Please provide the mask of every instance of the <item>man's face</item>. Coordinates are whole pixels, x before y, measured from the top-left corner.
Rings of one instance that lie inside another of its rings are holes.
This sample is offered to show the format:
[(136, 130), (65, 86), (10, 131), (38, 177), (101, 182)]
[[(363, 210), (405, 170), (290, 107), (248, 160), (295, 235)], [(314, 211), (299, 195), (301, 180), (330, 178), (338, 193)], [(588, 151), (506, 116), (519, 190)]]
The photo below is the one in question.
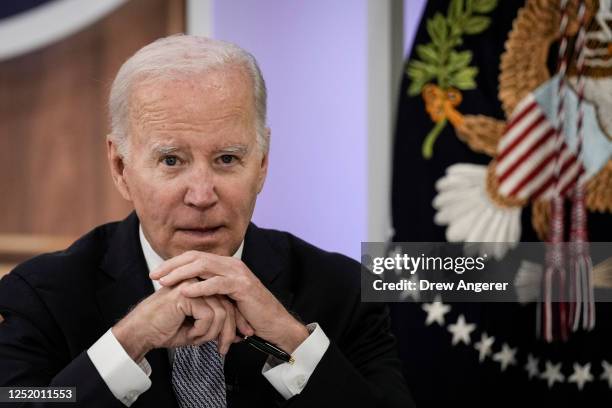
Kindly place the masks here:
[(115, 146), (109, 141), (109, 157), (115, 181), (123, 196), (132, 201), (141, 222), (145, 235), (155, 251), (166, 259), (193, 249), (229, 256), (237, 250), (243, 238), (254, 209), (257, 195), (263, 186), (267, 168), (267, 154), (262, 153), (256, 139), (256, 120), (251, 79), (242, 67), (231, 66), (181, 80), (165, 80), (137, 85), (129, 100), (129, 133), (130, 153), (122, 168)]

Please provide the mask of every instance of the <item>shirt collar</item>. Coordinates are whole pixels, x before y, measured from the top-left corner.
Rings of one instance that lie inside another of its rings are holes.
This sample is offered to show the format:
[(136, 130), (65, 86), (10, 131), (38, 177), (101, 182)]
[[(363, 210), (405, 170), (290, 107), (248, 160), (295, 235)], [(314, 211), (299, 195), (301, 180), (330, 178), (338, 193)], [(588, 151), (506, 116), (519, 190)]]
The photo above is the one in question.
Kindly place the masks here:
[[(139, 233), (140, 241), (142, 249), (149, 272), (153, 271), (155, 269), (164, 262), (164, 259), (155, 252), (146, 238), (143, 232), (141, 224), (139, 224)], [(244, 239), (237, 250), (232, 256), (237, 259), (241, 259), (243, 251), (244, 243)], [(159, 287), (159, 283), (157, 281), (153, 281), (156, 291)]]

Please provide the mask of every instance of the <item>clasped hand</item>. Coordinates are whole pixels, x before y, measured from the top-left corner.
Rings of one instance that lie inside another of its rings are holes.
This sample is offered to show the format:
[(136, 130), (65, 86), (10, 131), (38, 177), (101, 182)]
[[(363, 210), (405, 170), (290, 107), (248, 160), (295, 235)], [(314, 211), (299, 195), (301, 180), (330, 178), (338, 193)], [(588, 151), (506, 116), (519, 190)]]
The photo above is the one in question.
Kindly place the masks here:
[(293, 317), (241, 260), (197, 251), (188, 251), (164, 262), (149, 275), (151, 279), (158, 280), (163, 287), (143, 301), (113, 328), (113, 333), (129, 354), (136, 361), (140, 361), (149, 350), (162, 347), (175, 347), (190, 344), (198, 344), (217, 339), (219, 352), (225, 355), (232, 343), (241, 340), (236, 335), (236, 327), (244, 336), (256, 335), (277, 345), (291, 354), (308, 336), (307, 328)]

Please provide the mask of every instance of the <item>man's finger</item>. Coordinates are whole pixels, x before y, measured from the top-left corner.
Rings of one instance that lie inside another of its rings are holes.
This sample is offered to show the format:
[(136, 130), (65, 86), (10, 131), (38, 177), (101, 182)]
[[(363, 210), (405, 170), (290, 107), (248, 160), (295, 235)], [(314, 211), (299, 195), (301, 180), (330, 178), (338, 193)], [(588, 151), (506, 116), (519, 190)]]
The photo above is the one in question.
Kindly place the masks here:
[(205, 253), (194, 251), (187, 251), (179, 255), (169, 259), (165, 261), (154, 270), (150, 272), (149, 277), (154, 280), (157, 280), (164, 276), (173, 270), (181, 266), (194, 261), (203, 254), (205, 255)]
[(213, 318), (211, 313), (211, 317), (206, 319), (195, 319), (193, 325), (189, 330), (187, 334), (190, 339), (198, 339), (206, 337), (213, 322)]
[(232, 280), (226, 277), (220, 276), (216, 276), (206, 280), (186, 285), (181, 288), (181, 292), (184, 296), (192, 298), (197, 297), (206, 297), (216, 295), (231, 295), (234, 291)]
[(175, 334), (172, 340), (171, 347), (177, 347), (186, 345), (193, 344), (192, 337), (188, 334), (192, 328), (188, 325), (183, 325)]
[(219, 352), (224, 355), (228, 352), (236, 333), (235, 311), (235, 307), (226, 299), (221, 299), (221, 303), (226, 311), (226, 318), (222, 329), (218, 339)]
[(156, 280), (160, 279), (180, 267), (195, 262), (202, 262), (203, 265), (206, 266), (206, 270), (215, 272), (215, 274), (219, 275), (228, 270), (228, 263), (233, 261), (233, 257), (222, 256), (210, 253), (194, 251), (187, 251), (187, 252), (165, 261), (148, 275), (151, 279)]
[(201, 258), (194, 261), (176, 268), (166, 275), (161, 277), (158, 282), (164, 286), (173, 286), (178, 283), (185, 280), (195, 278), (199, 278), (206, 279), (215, 276), (214, 274), (206, 271), (206, 262), (202, 262)]
[(245, 336), (250, 336), (254, 335), (255, 332), (251, 325), (247, 321), (239, 310), (236, 310), (236, 316), (235, 314), (237, 328), (240, 333)]
[(213, 340), (218, 338), (221, 331), (222, 331), (224, 323), (227, 314), (225, 309), (222, 305), (220, 301), (215, 297), (210, 297), (203, 300), (209, 305), (213, 311), (213, 320), (204, 338), (208, 341)]
[(214, 320), (214, 309), (206, 302), (202, 299), (186, 299), (185, 301), (190, 304), (190, 307), (192, 312), (192, 316), (194, 320), (193, 326), (189, 333), (190, 338), (195, 338), (203, 336), (207, 334)]

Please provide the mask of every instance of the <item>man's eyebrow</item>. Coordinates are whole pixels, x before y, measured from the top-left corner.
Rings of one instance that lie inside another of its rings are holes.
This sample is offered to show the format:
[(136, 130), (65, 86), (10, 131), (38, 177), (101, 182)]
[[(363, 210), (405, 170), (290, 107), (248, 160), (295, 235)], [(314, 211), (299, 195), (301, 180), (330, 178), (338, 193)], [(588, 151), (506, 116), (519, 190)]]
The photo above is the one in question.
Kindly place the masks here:
[(160, 156), (167, 155), (177, 151), (181, 148), (174, 146), (156, 145), (152, 145), (150, 152), (155, 156)]
[(232, 145), (230, 146), (226, 146), (219, 149), (218, 150), (219, 153), (229, 154), (227, 153), (240, 154), (245, 155), (248, 151), (248, 147), (244, 145)]

